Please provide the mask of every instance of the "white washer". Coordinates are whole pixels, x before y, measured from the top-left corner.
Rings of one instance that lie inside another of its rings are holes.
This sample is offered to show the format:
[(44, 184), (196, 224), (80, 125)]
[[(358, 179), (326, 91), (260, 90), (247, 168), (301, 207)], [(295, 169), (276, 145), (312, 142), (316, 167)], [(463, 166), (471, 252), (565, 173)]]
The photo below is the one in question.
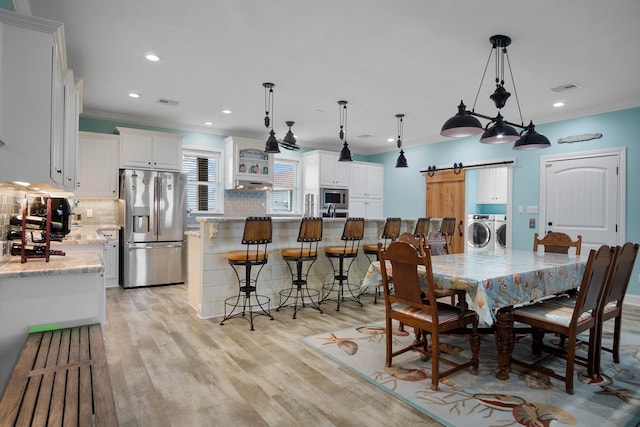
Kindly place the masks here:
[(495, 215), (481, 214), (468, 214), (467, 219), (467, 228), (466, 232), (467, 236), (467, 243), (466, 247), (468, 252), (493, 252), (495, 249)]
[(506, 252), (507, 234), (507, 216), (503, 214), (498, 214), (500, 215), (495, 215), (495, 237), (494, 241), (495, 247), (495, 251), (498, 253), (502, 253)]

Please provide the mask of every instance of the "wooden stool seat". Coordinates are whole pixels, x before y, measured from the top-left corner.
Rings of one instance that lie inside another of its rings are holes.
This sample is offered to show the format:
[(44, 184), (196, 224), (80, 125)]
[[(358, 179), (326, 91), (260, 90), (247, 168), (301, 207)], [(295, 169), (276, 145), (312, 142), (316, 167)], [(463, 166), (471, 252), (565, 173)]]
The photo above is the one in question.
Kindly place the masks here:
[(248, 253), (244, 250), (239, 250), (235, 251), (231, 251), (227, 253), (227, 259), (231, 262), (237, 262), (244, 263), (250, 261), (252, 262), (257, 261), (262, 261), (266, 262), (268, 259), (268, 253), (264, 251), (252, 252)]

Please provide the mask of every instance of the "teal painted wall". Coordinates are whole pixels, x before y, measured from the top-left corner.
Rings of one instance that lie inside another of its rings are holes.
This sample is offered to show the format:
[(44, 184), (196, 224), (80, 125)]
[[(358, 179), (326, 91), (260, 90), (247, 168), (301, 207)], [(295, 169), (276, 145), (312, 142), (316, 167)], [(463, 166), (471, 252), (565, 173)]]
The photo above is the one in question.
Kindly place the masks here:
[(0, 9), (11, 10), (9, 11), (14, 11), (14, 6), (13, 8), (12, 0), (0, 0)]
[[(626, 232), (625, 241), (640, 242), (640, 193), (638, 186), (640, 176), (640, 107), (536, 126), (538, 132), (545, 135), (553, 143), (549, 149), (521, 152), (512, 149), (512, 144), (496, 145), (486, 145), (478, 142), (478, 137), (445, 140), (439, 143), (404, 149), (410, 167), (402, 169), (394, 167), (398, 153), (394, 151), (368, 157), (368, 160), (385, 164), (384, 216), (417, 217), (425, 214), (425, 185), (423, 176), (419, 171), (431, 165), (452, 165), (460, 162), (466, 164), (515, 158), (516, 162), (513, 172), (513, 212), (507, 212), (512, 223), (512, 245), (514, 249), (529, 250), (536, 230), (528, 227), (529, 218), (536, 215), (517, 214), (517, 206), (539, 206), (539, 161), (541, 156), (625, 147), (627, 163), (626, 174)], [(603, 133), (602, 139), (569, 144), (557, 144), (558, 138), (586, 133)], [(640, 295), (638, 276), (640, 269), (640, 261), (638, 259), (629, 286), (629, 293)]]

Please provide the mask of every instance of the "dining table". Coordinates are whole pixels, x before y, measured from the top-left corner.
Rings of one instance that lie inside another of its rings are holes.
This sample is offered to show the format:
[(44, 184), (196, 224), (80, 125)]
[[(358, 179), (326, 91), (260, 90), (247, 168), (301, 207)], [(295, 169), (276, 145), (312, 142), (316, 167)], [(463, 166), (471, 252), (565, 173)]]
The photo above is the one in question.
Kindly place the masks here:
[[(469, 309), (474, 310), (482, 321), (495, 332), (498, 350), (497, 358), (498, 364), (497, 379), (504, 380), (509, 378), (511, 355), (514, 345), (514, 323), (512, 311), (513, 307), (523, 305), (576, 288), (580, 285), (589, 255), (545, 253), (521, 250), (511, 250), (503, 253), (487, 252), (472, 252), (432, 256), (432, 268), (436, 288), (462, 290), (466, 291), (466, 303)], [(379, 261), (373, 261), (369, 267), (362, 282), (361, 290), (382, 285), (382, 280)], [(426, 274), (423, 266), (419, 266), (418, 272), (422, 280), (421, 286), (426, 289)], [(393, 275), (390, 263), (386, 262), (387, 275)]]

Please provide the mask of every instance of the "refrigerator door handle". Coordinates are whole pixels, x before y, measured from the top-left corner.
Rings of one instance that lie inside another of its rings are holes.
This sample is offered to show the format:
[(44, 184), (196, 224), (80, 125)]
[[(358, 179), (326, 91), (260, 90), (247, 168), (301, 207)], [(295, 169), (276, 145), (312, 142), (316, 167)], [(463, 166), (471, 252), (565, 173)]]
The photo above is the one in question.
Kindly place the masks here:
[[(134, 250), (147, 249), (153, 249), (159, 247), (157, 246), (141, 246), (138, 244), (135, 246), (131, 246), (127, 249), (130, 251)], [(178, 244), (164, 244), (160, 247), (165, 248), (179, 248), (183, 246), (184, 245)]]

